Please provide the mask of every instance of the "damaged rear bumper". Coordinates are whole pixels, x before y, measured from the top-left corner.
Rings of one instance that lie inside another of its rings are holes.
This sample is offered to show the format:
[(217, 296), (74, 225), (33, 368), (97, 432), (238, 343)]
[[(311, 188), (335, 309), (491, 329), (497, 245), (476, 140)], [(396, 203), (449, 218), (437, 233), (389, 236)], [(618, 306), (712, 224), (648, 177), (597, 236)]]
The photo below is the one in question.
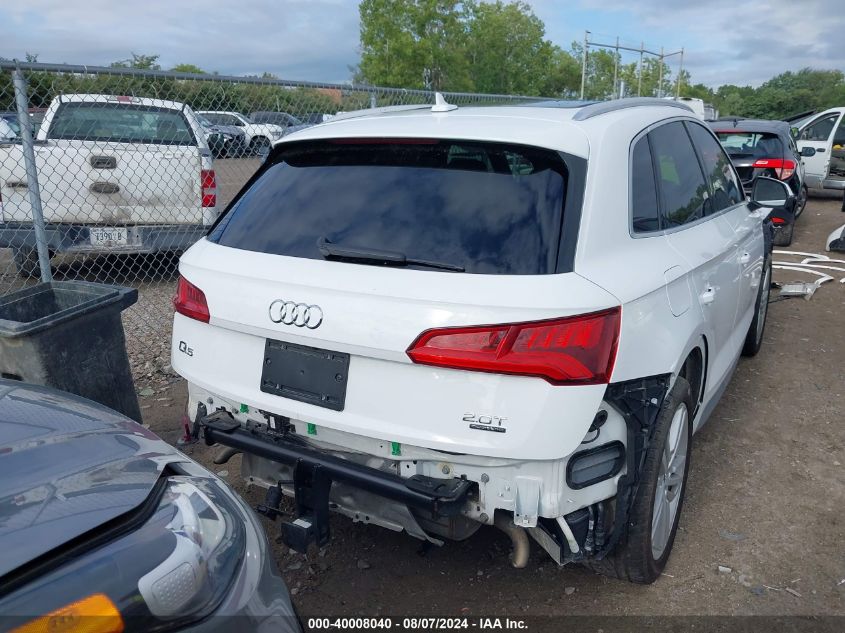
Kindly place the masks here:
[[(305, 552), (312, 541), (321, 546), (329, 541), (329, 497), (333, 483), (346, 484), (392, 501), (409, 506), (433, 519), (455, 516), (461, 512), (475, 486), (473, 482), (460, 478), (438, 479), (417, 474), (407, 478), (312, 449), (295, 437), (270, 431), (260, 425), (242, 425), (227, 411), (219, 411), (198, 421), (207, 445), (219, 444), (248, 454), (293, 467), (293, 484), (299, 517), (291, 523), (283, 525), (282, 534), (287, 544), (298, 551)], [(274, 514), (273, 507), (265, 509)]]

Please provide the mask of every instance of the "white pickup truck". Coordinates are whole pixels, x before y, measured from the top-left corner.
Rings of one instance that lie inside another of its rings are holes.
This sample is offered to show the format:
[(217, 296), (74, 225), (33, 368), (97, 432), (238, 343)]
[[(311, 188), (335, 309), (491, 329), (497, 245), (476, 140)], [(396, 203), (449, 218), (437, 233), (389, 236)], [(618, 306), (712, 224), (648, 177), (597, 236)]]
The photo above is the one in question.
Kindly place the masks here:
[[(197, 117), (187, 105), (178, 102), (136, 97), (86, 94), (69, 94), (56, 97), (48, 109), (36, 137), (35, 155), (49, 250), (54, 253), (145, 253), (182, 251), (202, 236), (218, 216), (216, 179), (210, 152)], [(0, 248), (13, 248), (19, 274), (36, 277), (39, 273), (25, 165), (20, 142), (0, 141)]]

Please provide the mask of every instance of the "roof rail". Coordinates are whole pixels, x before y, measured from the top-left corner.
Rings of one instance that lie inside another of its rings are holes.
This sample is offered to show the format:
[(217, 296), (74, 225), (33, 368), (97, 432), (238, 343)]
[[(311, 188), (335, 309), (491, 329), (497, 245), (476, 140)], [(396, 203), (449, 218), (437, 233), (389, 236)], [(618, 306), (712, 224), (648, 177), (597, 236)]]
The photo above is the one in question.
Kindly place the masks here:
[(335, 115), (325, 123), (341, 120), (370, 116), (411, 110), (432, 109), (432, 104), (414, 104), (412, 105), (404, 105), (377, 107), (350, 111)]
[(649, 97), (633, 97), (601, 102), (586, 106), (577, 111), (572, 118), (574, 121), (583, 121), (604, 114), (620, 110), (637, 107), (657, 106), (664, 107), (672, 107), (682, 109), (688, 112), (693, 112), (691, 108), (685, 104), (681, 102)]

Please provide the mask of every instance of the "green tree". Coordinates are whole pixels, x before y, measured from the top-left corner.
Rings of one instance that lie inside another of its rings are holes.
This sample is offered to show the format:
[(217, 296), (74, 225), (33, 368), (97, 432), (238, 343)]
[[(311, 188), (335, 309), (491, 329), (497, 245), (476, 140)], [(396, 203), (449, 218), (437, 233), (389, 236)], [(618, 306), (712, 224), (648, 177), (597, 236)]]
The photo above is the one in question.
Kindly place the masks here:
[(182, 63), (176, 65), (169, 70), (176, 72), (188, 73), (197, 74), (206, 74), (204, 70), (193, 64), (187, 63)]
[(506, 4), (499, 0), (494, 3), (478, 3), (470, 7), (467, 51), (470, 61), (469, 70), (475, 90), (486, 93), (539, 95), (548, 83), (547, 75), (552, 69), (556, 51), (554, 46), (546, 40), (544, 23), (534, 14), (529, 5), (520, 0)]
[(359, 4), (360, 22), (361, 59), (357, 80), (368, 83), (409, 88), (429, 88), (437, 90), (471, 90), (473, 86), (468, 73), (469, 64), (466, 52), (468, 7), (459, 0), (364, 0)]
[(133, 52), (130, 59), (116, 61), (111, 63), (110, 66), (116, 68), (130, 68), (152, 70), (161, 70), (160, 66), (157, 62), (160, 56), (161, 55), (151, 55), (137, 54)]

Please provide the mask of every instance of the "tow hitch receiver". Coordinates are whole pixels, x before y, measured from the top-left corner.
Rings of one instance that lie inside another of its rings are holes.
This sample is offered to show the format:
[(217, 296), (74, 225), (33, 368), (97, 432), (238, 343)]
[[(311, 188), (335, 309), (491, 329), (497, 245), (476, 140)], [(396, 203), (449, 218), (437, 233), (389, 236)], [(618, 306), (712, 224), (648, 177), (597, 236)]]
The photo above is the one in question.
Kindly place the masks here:
[[(292, 465), (295, 500), (298, 517), (293, 521), (282, 524), (282, 539), (293, 550), (305, 553), (311, 541), (322, 547), (329, 541), (329, 500), (332, 483), (337, 481), (407, 505), (430, 514), (432, 518), (454, 516), (460, 512), (475, 484), (465, 479), (449, 478), (433, 478), (420, 475), (405, 478), (395, 473), (366, 466), (350, 460), (322, 452), (310, 446), (300, 437), (269, 431), (263, 424), (248, 422), (243, 426), (226, 411), (221, 410), (203, 418), (200, 422), (206, 444), (220, 444), (273, 461)], [(278, 508), (278, 502), (268, 501), (267, 510)]]
[(328, 543), (330, 537), (329, 524), (329, 497), (332, 481), (320, 464), (308, 465), (302, 460), (298, 460), (294, 467), (294, 479), (295, 501), (298, 518), (291, 522), (281, 523), (281, 537), (283, 542), (293, 550), (305, 554), (311, 542), (315, 542), (319, 548)]

